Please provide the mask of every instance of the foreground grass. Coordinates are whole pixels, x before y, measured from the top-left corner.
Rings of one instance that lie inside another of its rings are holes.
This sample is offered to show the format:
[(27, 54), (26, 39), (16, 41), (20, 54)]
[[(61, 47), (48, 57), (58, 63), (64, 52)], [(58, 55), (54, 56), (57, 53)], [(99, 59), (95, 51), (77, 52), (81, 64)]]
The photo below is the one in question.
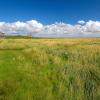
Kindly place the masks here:
[(93, 39), (0, 39), (0, 100), (100, 100), (100, 39), (95, 38)]

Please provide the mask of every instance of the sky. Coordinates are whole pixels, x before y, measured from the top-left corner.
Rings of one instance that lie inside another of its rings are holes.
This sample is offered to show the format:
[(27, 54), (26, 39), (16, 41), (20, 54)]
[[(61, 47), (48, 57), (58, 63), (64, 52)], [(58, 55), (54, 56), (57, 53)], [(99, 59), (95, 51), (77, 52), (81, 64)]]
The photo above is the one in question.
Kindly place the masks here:
[(5, 32), (8, 34), (25, 34), (32, 33), (33, 36), (57, 36), (61, 37), (72, 36), (85, 36), (100, 37), (100, 0), (0, 0), (0, 32)]

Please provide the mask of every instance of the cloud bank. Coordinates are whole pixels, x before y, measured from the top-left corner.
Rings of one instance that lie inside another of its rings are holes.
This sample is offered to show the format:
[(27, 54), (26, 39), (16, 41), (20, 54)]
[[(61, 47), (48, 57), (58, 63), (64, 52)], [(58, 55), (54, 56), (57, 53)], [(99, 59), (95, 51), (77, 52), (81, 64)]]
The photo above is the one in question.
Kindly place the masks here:
[(69, 23), (65, 23), (59, 22), (61, 23), (56, 23), (49, 25), (44, 25), (41, 23), (35, 20), (32, 20), (24, 22), (19, 21), (11, 23), (1, 22), (0, 23), (0, 32), (3, 32), (7, 34), (8, 35), (27, 35), (32, 34), (32, 36), (41, 37), (100, 37), (100, 21), (94, 21), (90, 20), (86, 22), (82, 20), (78, 21), (75, 25), (67, 24)]

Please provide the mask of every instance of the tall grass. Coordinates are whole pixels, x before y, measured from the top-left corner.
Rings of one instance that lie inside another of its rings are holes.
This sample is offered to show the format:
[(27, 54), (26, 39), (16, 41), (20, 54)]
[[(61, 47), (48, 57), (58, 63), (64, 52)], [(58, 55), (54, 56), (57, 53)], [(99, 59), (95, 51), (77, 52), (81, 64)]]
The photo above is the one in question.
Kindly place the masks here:
[(71, 39), (0, 39), (0, 100), (100, 100), (100, 40), (99, 38), (89, 39), (73, 39), (69, 38)]

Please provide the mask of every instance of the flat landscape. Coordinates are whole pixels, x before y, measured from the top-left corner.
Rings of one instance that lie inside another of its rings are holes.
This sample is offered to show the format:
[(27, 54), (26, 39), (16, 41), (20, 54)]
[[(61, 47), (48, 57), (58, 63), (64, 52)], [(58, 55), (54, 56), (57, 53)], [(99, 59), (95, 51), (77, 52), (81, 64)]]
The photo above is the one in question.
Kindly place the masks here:
[(18, 39), (18, 38), (14, 39), (8, 38), (3, 38), (5, 39), (0, 39), (0, 100), (100, 100), (100, 38), (72, 38), (52, 39), (27, 39), (22, 38)]

